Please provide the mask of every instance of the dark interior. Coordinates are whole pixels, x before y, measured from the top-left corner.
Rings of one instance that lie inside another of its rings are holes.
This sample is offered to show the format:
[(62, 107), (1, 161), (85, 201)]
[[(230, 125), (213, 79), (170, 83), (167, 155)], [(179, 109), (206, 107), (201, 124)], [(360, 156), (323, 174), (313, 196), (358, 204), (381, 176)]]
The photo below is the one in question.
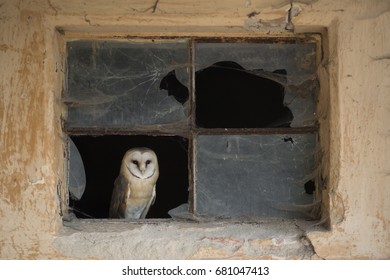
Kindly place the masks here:
[(169, 218), (168, 211), (171, 209), (188, 202), (188, 142), (186, 138), (177, 137), (129, 136), (114, 136), (72, 136), (71, 138), (80, 152), (83, 161), (86, 174), (86, 188), (82, 198), (78, 201), (71, 199), (70, 206), (73, 211), (78, 218), (108, 218), (108, 213), (114, 181), (118, 175), (122, 158), (126, 151), (131, 148), (138, 147), (148, 147), (155, 151), (158, 157), (160, 173), (156, 186), (156, 199), (154, 204), (150, 209), (147, 218)]

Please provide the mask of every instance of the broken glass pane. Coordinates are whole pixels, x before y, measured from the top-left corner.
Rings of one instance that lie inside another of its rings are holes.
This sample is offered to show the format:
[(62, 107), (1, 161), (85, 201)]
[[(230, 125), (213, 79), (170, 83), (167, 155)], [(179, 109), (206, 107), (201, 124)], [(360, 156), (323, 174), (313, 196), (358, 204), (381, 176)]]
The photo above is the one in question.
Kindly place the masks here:
[[(222, 112), (228, 119), (230, 115), (247, 115), (248, 119), (253, 116), (248, 125), (241, 125), (241, 127), (272, 127), (287, 126), (296, 127), (311, 126), (316, 123), (317, 80), (316, 75), (316, 43), (301, 43), (297, 44), (287, 43), (278, 44), (264, 43), (197, 43), (195, 49), (196, 91), (197, 96), (204, 93), (205, 96), (210, 96), (212, 89), (217, 96), (219, 90), (221, 96), (225, 95), (235, 105), (231, 106), (218, 96), (219, 104), (214, 106), (214, 111), (221, 111), (221, 107), (226, 106), (226, 113)], [(220, 125), (202, 123), (207, 117), (203, 119), (199, 110), (212, 111), (210, 103), (200, 101), (197, 105), (197, 115), (202, 119), (198, 125), (205, 127), (238, 127), (236, 126), (227, 126), (224, 122)], [(257, 118), (262, 118), (262, 114), (258, 115), (265, 108), (269, 108), (278, 116), (275, 121), (260, 122), (255, 125), (250, 124)], [(277, 104), (270, 106), (269, 98), (276, 94), (278, 103), (281, 95), (278, 85), (283, 87), (282, 105)], [(235, 69), (235, 74), (230, 73), (229, 78), (224, 79), (214, 72), (226, 72)], [(213, 80), (202, 73), (206, 71), (210, 72), (213, 67)], [(258, 86), (258, 82), (252, 82), (255, 80), (268, 80), (265, 85)], [(210, 85), (206, 90), (202, 87), (202, 83)], [(248, 104), (252, 104), (252, 109), (248, 110)], [(225, 117), (220, 115), (219, 119), (224, 121)], [(208, 103), (207, 109), (200, 108)], [(255, 96), (258, 91), (261, 97)], [(199, 83), (198, 79), (203, 79)], [(291, 113), (293, 118), (291, 123)]]
[(188, 45), (187, 41), (148, 41), (138, 42), (74, 41), (68, 43), (68, 82), (66, 95), (62, 99), (68, 107), (67, 127), (130, 127), (130, 128), (155, 125), (186, 123), (187, 113), (187, 107), (168, 94), (168, 90), (161, 88), (161, 80), (169, 73), (173, 71), (178, 80), (187, 88), (189, 83), (188, 74), (189, 64)]
[[(147, 218), (169, 218), (168, 211), (188, 201), (188, 139), (177, 136), (134, 136), (120, 135), (84, 136), (71, 136), (75, 149), (78, 150), (77, 155), (80, 159), (76, 161), (69, 160), (68, 173), (69, 179), (74, 177), (80, 178), (79, 172), (82, 171), (84, 175), (83, 180), (78, 180), (77, 191), (68, 184), (71, 194), (70, 201), (70, 206), (78, 218), (107, 218), (109, 213), (109, 209), (114, 182), (118, 176), (122, 159), (127, 150), (136, 147), (147, 147), (155, 151), (158, 158), (160, 174), (156, 185), (156, 198), (148, 213)], [(84, 195), (77, 197), (71, 193), (81, 192), (79, 188), (80, 183), (82, 183)]]
[(216, 135), (201, 135), (196, 139), (195, 193), (195, 210), (197, 214), (209, 216), (235, 217), (242, 216), (288, 217), (292, 218), (305, 217), (311, 217), (311, 212), (314, 208), (313, 195), (305, 192), (305, 184), (314, 179), (316, 172), (316, 158), (317, 154), (316, 141), (316, 134), (303, 134), (301, 135), (228, 135), (224, 136)]

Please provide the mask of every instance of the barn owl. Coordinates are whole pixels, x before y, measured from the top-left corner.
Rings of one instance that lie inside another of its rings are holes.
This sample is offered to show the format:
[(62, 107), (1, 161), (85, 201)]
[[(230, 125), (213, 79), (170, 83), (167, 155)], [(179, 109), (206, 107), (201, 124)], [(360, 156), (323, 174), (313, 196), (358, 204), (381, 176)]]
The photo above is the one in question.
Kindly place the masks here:
[(111, 201), (109, 212), (109, 218), (115, 218), (134, 219), (145, 218), (148, 212), (150, 207), (154, 202), (156, 196), (155, 187), (159, 174), (158, 161), (155, 152), (148, 148), (134, 148), (127, 151), (124, 156), (121, 163), (120, 173), (115, 181)]

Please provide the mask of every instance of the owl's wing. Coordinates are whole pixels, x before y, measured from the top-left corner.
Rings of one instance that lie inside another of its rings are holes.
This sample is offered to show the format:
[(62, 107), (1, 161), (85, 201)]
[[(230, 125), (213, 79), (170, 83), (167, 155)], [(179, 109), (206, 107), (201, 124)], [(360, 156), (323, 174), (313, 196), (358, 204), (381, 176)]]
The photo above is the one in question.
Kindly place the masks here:
[(145, 218), (149, 210), (150, 206), (154, 204), (156, 196), (156, 190), (155, 192), (156, 185), (154, 185), (153, 188), (152, 194), (150, 199), (144, 210), (141, 215), (140, 218), (143, 219)]
[(109, 217), (112, 218), (125, 218), (126, 204), (126, 200), (130, 195), (130, 184), (126, 179), (125, 177), (120, 174), (117, 178), (114, 183), (114, 187), (111, 200), (109, 212)]

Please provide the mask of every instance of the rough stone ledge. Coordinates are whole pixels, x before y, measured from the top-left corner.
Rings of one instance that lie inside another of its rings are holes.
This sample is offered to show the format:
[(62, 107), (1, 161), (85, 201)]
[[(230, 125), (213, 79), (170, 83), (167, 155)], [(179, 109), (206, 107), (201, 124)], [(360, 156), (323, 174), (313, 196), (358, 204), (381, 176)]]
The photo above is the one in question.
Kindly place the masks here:
[(242, 222), (236, 220), (208, 221), (197, 222), (191, 221), (165, 220), (148, 220), (140, 222), (117, 220), (78, 220), (70, 222), (65, 222), (54, 242), (54, 247), (67, 258), (98, 259), (243, 259), (307, 259), (316, 258), (313, 246), (307, 237), (305, 228), (316, 229), (309, 222), (281, 219), (267, 219)]

